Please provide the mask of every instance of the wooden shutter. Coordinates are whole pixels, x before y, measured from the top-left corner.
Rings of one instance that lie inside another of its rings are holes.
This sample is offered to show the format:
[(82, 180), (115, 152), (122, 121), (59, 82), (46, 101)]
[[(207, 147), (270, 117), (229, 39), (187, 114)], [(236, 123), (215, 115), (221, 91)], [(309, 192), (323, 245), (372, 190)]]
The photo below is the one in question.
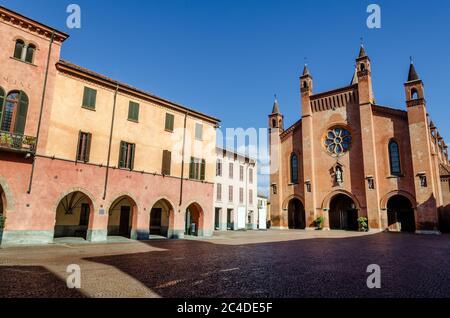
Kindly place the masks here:
[(205, 159), (202, 159), (201, 163), (200, 176), (200, 180), (205, 180), (205, 173), (206, 163)]
[(121, 141), (120, 145), (119, 158), (119, 167), (124, 168), (126, 167), (125, 161), (126, 159), (127, 150), (127, 146), (125, 142)]
[(84, 155), (84, 162), (89, 162), (90, 155), (90, 151), (91, 145), (92, 135), (91, 133), (87, 133), (86, 136), (85, 154)]
[(166, 112), (165, 129), (165, 130), (170, 131), (172, 132), (174, 128), (174, 115), (167, 113)]
[(170, 175), (171, 173), (171, 152), (166, 150), (163, 151), (162, 168), (162, 174), (165, 175)]
[(130, 100), (129, 107), (128, 118), (129, 120), (138, 121), (139, 119), (139, 104), (134, 102), (131, 102)]
[(82, 138), (82, 134), (81, 129), (79, 132), (77, 145), (76, 154), (76, 161), (80, 161), (81, 159), (81, 152)]
[(135, 149), (135, 144), (128, 144), (130, 148), (130, 155), (128, 167), (131, 170), (135, 169), (134, 168)]
[(191, 157), (189, 173), (189, 177), (190, 179), (194, 179), (195, 177), (195, 162), (193, 157)]
[(28, 97), (22, 92), (20, 92), (19, 97), (18, 107), (16, 120), (14, 129), (14, 133), (20, 134), (24, 134), (26, 120), (28, 107)]
[(96, 101), (96, 95), (97, 91), (88, 87), (85, 87), (84, 89), (83, 102), (83, 106), (91, 109), (95, 109)]

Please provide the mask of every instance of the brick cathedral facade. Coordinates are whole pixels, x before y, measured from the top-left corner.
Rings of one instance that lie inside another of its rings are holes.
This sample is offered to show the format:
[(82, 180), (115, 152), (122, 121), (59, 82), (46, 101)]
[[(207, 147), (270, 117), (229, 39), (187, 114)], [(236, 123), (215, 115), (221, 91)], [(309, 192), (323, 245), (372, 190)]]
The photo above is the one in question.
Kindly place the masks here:
[(301, 104), (301, 118), (291, 127), (284, 129), (284, 119), (276, 100), (269, 116), (271, 169), (270, 192), (272, 227), (281, 229), (294, 228), (303, 229), (314, 228), (318, 218), (323, 217), (323, 229), (360, 230), (359, 217), (367, 217), (369, 230), (378, 231), (386, 230), (422, 233), (438, 233), (444, 229), (448, 221), (450, 198), (449, 184), (450, 170), (447, 145), (428, 115), (423, 83), (411, 62), (408, 78), (404, 86), (406, 97), (406, 110), (382, 106), (375, 102), (372, 86), (371, 61), (362, 45), (356, 61), (355, 74), (349, 86), (322, 93), (313, 93), (313, 79), (306, 64), (300, 80)]

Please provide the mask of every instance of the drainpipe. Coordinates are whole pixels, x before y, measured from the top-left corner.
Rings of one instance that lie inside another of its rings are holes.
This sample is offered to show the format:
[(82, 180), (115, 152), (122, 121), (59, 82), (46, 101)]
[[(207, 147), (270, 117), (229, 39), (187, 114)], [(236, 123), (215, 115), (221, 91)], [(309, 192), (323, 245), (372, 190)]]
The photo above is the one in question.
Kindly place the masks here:
[[(47, 58), (47, 62), (44, 81), (41, 101), (39, 118), (38, 123), (36, 137), (35, 155), (37, 153), (37, 149), (39, 140), (41, 123), (42, 121), (42, 117), (45, 100), (46, 90), (48, 79), (49, 68), (52, 49), (54, 40), (55, 30), (52, 30), (52, 32), (50, 40), (49, 49)], [(27, 193), (30, 194), (32, 189), (32, 185), (35, 167), (35, 161), (36, 157), (34, 155), (33, 159), (28, 189)]]
[(185, 113), (184, 123), (183, 138), (182, 155), (181, 172), (180, 195), (179, 206), (181, 206), (183, 201), (183, 191), (184, 173), (184, 169), (185, 159), (184, 161), (185, 153), (186, 136), (186, 132), (187, 120), (188, 112)]
[(116, 89), (115, 89), (113, 105), (112, 116), (111, 123), (109, 140), (108, 151), (107, 163), (106, 167), (105, 180), (103, 198), (103, 200), (105, 200), (107, 191), (108, 180), (109, 174), (110, 158), (111, 154), (112, 138), (114, 126), (115, 114), (116, 106), (117, 94), (119, 89), (119, 85), (120, 84), (116, 83)]

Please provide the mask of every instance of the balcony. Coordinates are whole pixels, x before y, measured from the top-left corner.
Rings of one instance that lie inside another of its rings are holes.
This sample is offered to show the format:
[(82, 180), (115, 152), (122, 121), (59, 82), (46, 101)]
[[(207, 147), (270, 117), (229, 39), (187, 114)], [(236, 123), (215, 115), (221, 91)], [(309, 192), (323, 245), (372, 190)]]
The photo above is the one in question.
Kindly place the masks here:
[(4, 150), (9, 151), (16, 152), (35, 153), (36, 145), (36, 137), (26, 136), (26, 135), (10, 133), (11, 132), (0, 131), (0, 150)]

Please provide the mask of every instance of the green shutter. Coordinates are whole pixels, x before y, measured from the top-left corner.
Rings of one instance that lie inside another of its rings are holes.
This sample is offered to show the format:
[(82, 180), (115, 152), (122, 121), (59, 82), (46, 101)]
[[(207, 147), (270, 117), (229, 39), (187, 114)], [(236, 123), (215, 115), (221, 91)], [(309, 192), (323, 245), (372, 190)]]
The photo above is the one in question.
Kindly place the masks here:
[(189, 173), (189, 177), (190, 179), (194, 179), (195, 177), (195, 162), (193, 157), (191, 157)]
[(125, 166), (125, 162), (127, 150), (127, 147), (125, 142), (121, 141), (120, 145), (119, 156), (119, 166), (120, 168), (124, 168)]
[(202, 159), (201, 164), (200, 179), (201, 180), (205, 180), (205, 173), (206, 163), (205, 159)]
[(174, 128), (174, 115), (167, 113), (166, 112), (165, 129), (165, 130), (170, 131), (172, 132)]
[(171, 152), (166, 150), (163, 151), (162, 168), (162, 174), (165, 175), (170, 175), (171, 173)]
[(88, 133), (86, 137), (86, 141), (85, 152), (84, 160), (85, 162), (89, 162), (90, 154), (91, 142), (92, 138), (92, 134), (90, 133)]
[(82, 138), (82, 134), (81, 129), (79, 132), (77, 145), (76, 154), (76, 161), (81, 161), (81, 152)]
[(83, 101), (83, 105), (81, 106), (91, 109), (95, 109), (96, 101), (96, 95), (97, 91), (88, 87), (86, 87), (84, 88)]
[(138, 121), (139, 119), (139, 104), (134, 102), (131, 102), (130, 100), (129, 105), (128, 118), (129, 120)]
[(130, 152), (129, 165), (129, 169), (132, 170), (134, 169), (134, 165), (135, 151), (135, 144), (129, 144), (129, 145), (131, 148)]
[(21, 92), (20, 92), (19, 96), (19, 100), (16, 120), (14, 128), (14, 133), (20, 134), (24, 134), (26, 121), (28, 106), (28, 98), (25, 93)]

